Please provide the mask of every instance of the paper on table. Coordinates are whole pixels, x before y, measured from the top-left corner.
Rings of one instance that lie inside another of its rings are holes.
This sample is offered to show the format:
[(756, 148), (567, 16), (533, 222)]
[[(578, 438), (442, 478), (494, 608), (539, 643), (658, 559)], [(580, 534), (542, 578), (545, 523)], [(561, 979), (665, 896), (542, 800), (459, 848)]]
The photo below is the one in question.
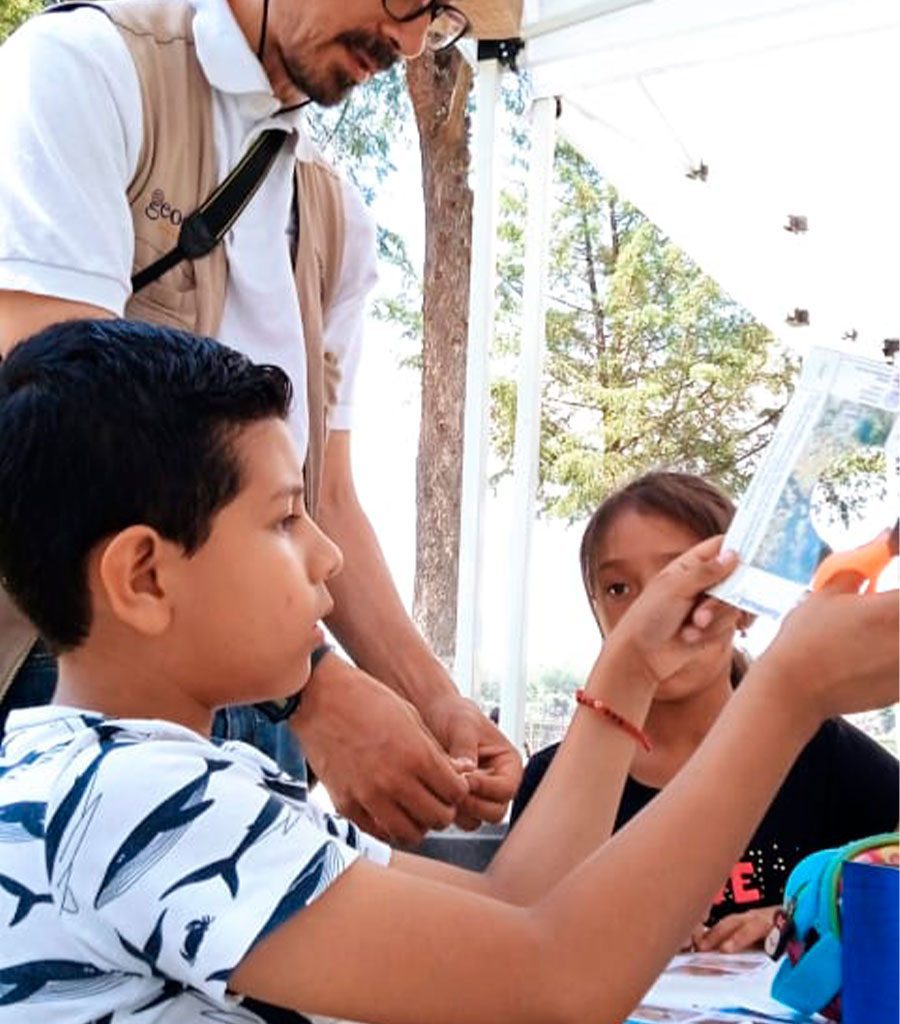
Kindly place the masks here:
[[(835, 504), (834, 487), (849, 486), (849, 506), (860, 497), (852, 482), (864, 478), (880, 460), (884, 473), (896, 468), (900, 457), (900, 391), (898, 369), (879, 361), (843, 351), (818, 347), (810, 349), (794, 394), (743, 499), (723, 545), (740, 553), (742, 563), (728, 579), (712, 590), (714, 596), (746, 610), (778, 618), (791, 609), (803, 596), (818, 564), (832, 550), (814, 522), (817, 507), (833, 514), (847, 515), (848, 502)], [(890, 527), (896, 512), (896, 495), (886, 494), (888, 513), (860, 542), (870, 540), (882, 529)], [(860, 475), (855, 466), (869, 467)]]
[(629, 1016), (628, 1024), (707, 1024), (722, 1022), (757, 1024), (773, 1021), (804, 1022), (810, 1020), (769, 997), (771, 981), (777, 967), (765, 954), (752, 952), (738, 955), (695, 953), (676, 956), (645, 996), (640, 1007)]

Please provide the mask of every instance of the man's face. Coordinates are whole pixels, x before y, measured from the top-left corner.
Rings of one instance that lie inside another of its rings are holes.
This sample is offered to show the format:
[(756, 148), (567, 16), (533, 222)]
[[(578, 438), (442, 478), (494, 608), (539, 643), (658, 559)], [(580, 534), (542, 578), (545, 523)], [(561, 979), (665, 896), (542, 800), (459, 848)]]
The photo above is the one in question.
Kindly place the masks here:
[[(270, 0), (265, 56), (264, 61), (275, 91), (283, 100), (288, 99), (288, 90), (299, 91), (317, 103), (327, 106), (340, 103), (354, 86), (391, 67), (399, 59), (417, 56), (422, 51), (429, 22), (427, 13), (412, 21), (401, 23), (388, 16), (380, 0)], [(412, 12), (422, 5), (416, 0), (398, 0), (399, 7), (405, 2)]]
[(341, 553), (305, 514), (302, 497), (302, 470), (295, 446), (283, 421), (267, 420), (243, 428), (233, 444), (244, 475), (240, 493), (216, 515), (209, 539), (193, 554), (180, 560), (174, 593), (174, 645), (184, 686), (205, 706), (279, 698), (291, 694), (303, 685), (309, 675), (309, 655), (323, 640), (316, 623), (333, 607), (325, 582), (341, 567)]

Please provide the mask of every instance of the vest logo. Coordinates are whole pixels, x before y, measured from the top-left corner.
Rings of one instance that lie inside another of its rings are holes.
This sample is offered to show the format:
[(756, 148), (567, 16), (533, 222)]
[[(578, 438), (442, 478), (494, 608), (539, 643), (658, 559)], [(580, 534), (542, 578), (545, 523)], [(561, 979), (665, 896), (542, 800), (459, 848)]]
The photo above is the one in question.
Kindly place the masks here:
[(151, 193), (150, 202), (145, 208), (145, 216), (152, 221), (161, 219), (169, 221), (174, 226), (179, 226), (183, 220), (182, 211), (168, 203), (165, 199), (165, 195), (163, 189), (156, 189)]

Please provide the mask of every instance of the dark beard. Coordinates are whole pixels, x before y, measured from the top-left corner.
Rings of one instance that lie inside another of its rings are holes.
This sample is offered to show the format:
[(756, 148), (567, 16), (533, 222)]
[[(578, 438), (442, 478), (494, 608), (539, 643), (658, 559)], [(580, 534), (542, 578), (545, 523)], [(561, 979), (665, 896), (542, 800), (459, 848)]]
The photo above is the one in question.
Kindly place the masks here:
[[(304, 64), (285, 61), (285, 67), (294, 85), (313, 101), (322, 106), (331, 106), (342, 102), (357, 83), (352, 77), (340, 68), (322, 73)], [(378, 72), (386, 70), (393, 66), (399, 58), (396, 50), (385, 41), (363, 32), (347, 32), (337, 37), (335, 41), (350, 50), (364, 55), (375, 67)]]

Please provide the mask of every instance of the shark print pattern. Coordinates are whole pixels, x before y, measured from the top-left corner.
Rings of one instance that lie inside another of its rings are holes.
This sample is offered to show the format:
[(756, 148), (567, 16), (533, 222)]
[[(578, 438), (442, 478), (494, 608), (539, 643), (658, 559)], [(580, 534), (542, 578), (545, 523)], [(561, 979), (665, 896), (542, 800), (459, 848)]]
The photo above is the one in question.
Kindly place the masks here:
[(0, 928), (10, 941), (0, 941), (0, 1024), (127, 1024), (160, 1024), (163, 1020), (194, 1024), (305, 1024), (307, 1017), (262, 1003), (237, 999), (227, 989), (235, 968), (259, 940), (319, 896), (360, 853), (385, 864), (389, 849), (299, 799), (306, 790), (284, 775), (273, 775), (271, 760), (240, 743), (231, 751), (173, 723), (111, 720), (65, 708), (40, 708), (26, 729), (27, 713), (16, 716), (15, 741), (0, 749), (0, 806), (9, 836), (0, 845)]
[(212, 806), (213, 801), (204, 799), (210, 777), (216, 772), (223, 771), (232, 766), (230, 761), (205, 759), (207, 767), (201, 775), (183, 787), (152, 811), (132, 832), (118, 850), (108, 868), (95, 898), (94, 905), (97, 910), (124, 893), (177, 843), (189, 826), (193, 822)]

